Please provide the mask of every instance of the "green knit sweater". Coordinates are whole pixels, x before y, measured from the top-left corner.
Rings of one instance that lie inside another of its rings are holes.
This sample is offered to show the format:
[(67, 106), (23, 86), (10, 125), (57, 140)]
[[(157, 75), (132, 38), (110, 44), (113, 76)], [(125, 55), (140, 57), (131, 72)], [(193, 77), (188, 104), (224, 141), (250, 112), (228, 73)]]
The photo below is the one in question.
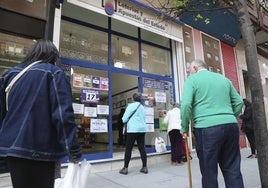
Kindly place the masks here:
[(233, 123), (237, 122), (237, 117), (241, 111), (243, 105), (243, 101), (233, 86), (230, 80), (220, 74), (211, 72), (205, 69), (203, 69), (188, 77), (184, 85), (183, 93), (181, 103), (181, 125), (182, 127), (181, 132), (188, 132), (189, 127), (189, 123), (192, 118), (195, 128), (205, 128), (227, 123)]

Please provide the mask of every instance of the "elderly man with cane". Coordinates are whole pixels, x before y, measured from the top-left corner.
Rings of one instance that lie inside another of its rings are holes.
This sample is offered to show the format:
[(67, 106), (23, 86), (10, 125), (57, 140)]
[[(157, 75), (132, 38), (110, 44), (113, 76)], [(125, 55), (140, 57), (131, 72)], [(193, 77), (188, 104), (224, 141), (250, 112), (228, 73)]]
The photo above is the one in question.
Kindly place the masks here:
[(181, 131), (184, 137), (188, 137), (188, 132), (190, 119), (192, 119), (194, 124), (194, 133), (196, 140), (196, 150), (199, 160), (199, 164), (202, 176), (202, 188), (218, 188), (218, 182), (217, 178), (218, 174), (218, 163), (224, 177), (226, 188), (244, 188), (242, 176), (240, 168), (241, 159), (239, 143), (239, 130), (237, 122), (237, 118), (243, 106), (243, 101), (233, 86), (230, 80), (220, 74), (208, 71), (206, 63), (201, 60), (195, 60), (190, 65), (191, 76), (189, 76), (184, 85), (181, 106)]

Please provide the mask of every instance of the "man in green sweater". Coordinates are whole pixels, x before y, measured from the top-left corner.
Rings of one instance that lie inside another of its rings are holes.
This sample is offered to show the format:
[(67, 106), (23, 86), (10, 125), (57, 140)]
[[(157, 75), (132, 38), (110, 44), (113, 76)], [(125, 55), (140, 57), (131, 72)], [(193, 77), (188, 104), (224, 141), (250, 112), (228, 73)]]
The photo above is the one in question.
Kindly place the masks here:
[(184, 84), (181, 106), (181, 131), (184, 137), (188, 137), (189, 123), (192, 118), (194, 125), (193, 131), (196, 139), (196, 150), (199, 160), (200, 169), (202, 176), (202, 188), (218, 188), (218, 183), (217, 179), (218, 171), (218, 163), (224, 177), (226, 188), (243, 188), (244, 186), (240, 168), (241, 159), (239, 143), (239, 130), (237, 122), (237, 118), (243, 106), (243, 101), (233, 86), (230, 80), (220, 74), (208, 71), (206, 63), (201, 60), (195, 60), (190, 65), (190, 75)]

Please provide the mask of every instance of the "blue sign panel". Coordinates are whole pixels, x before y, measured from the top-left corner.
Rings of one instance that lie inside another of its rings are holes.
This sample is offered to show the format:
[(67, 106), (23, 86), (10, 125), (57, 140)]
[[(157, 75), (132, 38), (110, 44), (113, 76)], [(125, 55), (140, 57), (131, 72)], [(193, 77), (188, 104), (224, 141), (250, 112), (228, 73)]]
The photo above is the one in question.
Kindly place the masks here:
[[(183, 22), (189, 25), (214, 37), (232, 46), (235, 46), (241, 36), (240, 28), (237, 19), (236, 15), (225, 9), (219, 9), (217, 10), (205, 11), (195, 12), (197, 11), (191, 12), (185, 12), (180, 18)], [(202, 15), (203, 19), (196, 19), (196, 15), (198, 14)], [(209, 23), (205, 23), (205, 18), (209, 18)], [(197, 8), (201, 10), (205, 7), (201, 6)], [(210, 10), (210, 7), (206, 7), (206, 9)]]

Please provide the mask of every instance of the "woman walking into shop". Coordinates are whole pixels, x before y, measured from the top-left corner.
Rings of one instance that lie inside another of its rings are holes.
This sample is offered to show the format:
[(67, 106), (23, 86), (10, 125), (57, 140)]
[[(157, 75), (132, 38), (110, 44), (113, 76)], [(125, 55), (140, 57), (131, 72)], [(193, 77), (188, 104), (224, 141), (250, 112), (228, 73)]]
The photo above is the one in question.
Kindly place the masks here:
[(145, 111), (144, 107), (141, 103), (141, 94), (139, 93), (134, 93), (133, 98), (134, 102), (127, 106), (126, 110), (122, 118), (123, 123), (127, 123), (126, 132), (126, 144), (124, 162), (124, 166), (119, 172), (120, 174), (124, 174), (124, 175), (128, 174), (128, 168), (131, 157), (132, 151), (135, 141), (137, 141), (138, 148), (139, 150), (142, 162), (142, 167), (140, 170), (141, 174), (142, 173), (148, 174), (147, 161), (147, 155), (145, 149), (145, 134), (147, 129), (145, 121)]
[[(59, 56), (57, 49), (51, 41), (45, 40), (39, 40), (32, 47), (22, 63), (6, 72), (0, 80), (0, 157), (5, 157), (10, 171), (13, 188), (54, 188), (54, 176), (56, 163), (62, 158), (68, 155), (70, 162), (79, 162), (81, 155), (81, 148), (77, 141), (76, 136), (77, 124), (76, 126), (72, 104), (72, 97), (70, 84), (63, 70), (54, 65)], [(5, 89), (9, 87), (16, 79), (8, 94), (5, 93)], [(19, 73), (23, 73), (20, 77), (16, 77)], [(27, 70), (24, 74), (21, 70)]]

